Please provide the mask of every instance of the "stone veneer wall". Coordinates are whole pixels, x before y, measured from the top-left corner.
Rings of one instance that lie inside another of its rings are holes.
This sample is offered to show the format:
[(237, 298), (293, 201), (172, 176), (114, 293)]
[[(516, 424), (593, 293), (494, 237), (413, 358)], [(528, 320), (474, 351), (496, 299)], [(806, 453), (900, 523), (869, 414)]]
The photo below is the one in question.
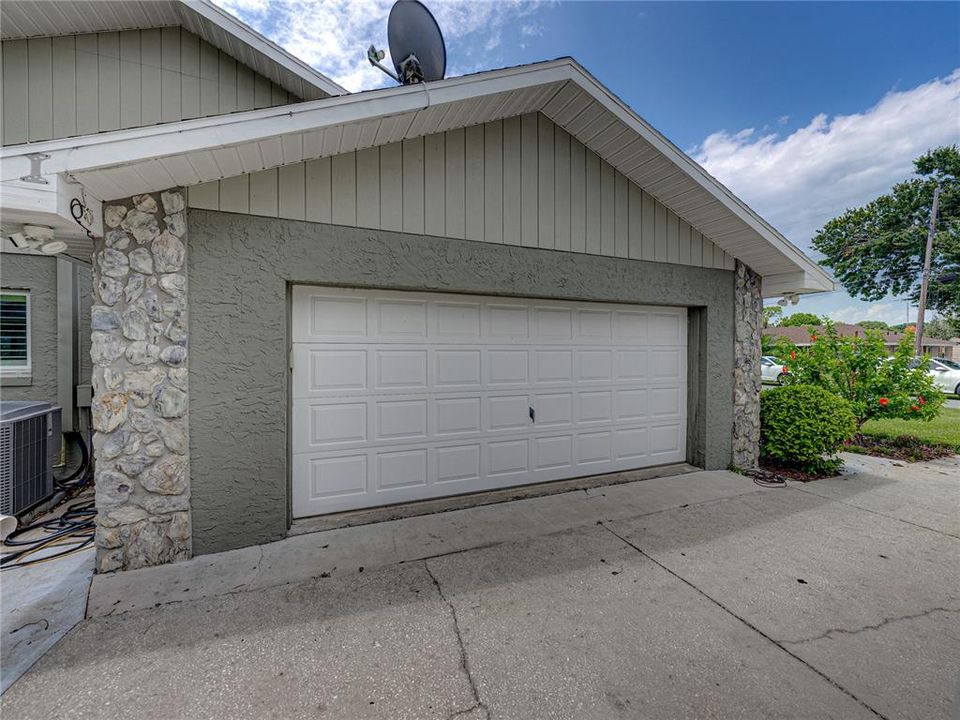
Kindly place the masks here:
[(757, 466), (759, 457), (761, 370), (760, 366), (762, 317), (763, 304), (761, 292), (761, 277), (738, 260), (736, 264), (735, 299), (734, 407), (732, 437), (732, 461), (735, 466), (745, 469)]
[(93, 262), (94, 301), (91, 314), (94, 401), (92, 410), (95, 435), (97, 528), (96, 532), (97, 572), (154, 565), (190, 557), (192, 552), (188, 450), (186, 225), (184, 191), (172, 190), (104, 204), (104, 237), (95, 242)]

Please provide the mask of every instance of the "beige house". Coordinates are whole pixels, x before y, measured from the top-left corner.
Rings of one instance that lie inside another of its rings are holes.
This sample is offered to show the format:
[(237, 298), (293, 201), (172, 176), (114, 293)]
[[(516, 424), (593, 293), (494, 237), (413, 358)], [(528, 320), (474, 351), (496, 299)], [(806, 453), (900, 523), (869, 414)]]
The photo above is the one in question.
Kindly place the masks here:
[[(929, 337), (925, 336), (923, 340), (923, 352), (928, 354), (932, 357), (951, 360), (960, 358), (960, 343), (956, 339), (950, 340)], [(809, 329), (805, 327), (769, 327), (763, 329), (763, 335), (775, 338), (784, 337), (798, 347), (810, 346), (811, 342)], [(866, 331), (862, 326), (843, 323), (839, 323), (834, 326), (840, 336), (864, 336)], [(889, 332), (884, 332), (883, 337), (888, 351), (892, 354), (903, 337), (903, 333)], [(823, 332), (823, 326), (817, 326), (814, 331)]]

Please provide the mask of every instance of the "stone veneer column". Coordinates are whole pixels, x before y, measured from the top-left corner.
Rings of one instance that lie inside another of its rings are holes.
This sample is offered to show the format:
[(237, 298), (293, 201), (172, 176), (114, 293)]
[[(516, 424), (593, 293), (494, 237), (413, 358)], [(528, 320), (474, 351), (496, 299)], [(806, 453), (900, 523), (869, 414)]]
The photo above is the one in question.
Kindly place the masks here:
[(738, 260), (736, 264), (735, 314), (734, 417), (732, 435), (732, 464), (743, 469), (752, 468), (758, 465), (760, 432), (761, 352), (761, 336), (763, 303), (761, 293), (761, 277)]
[(96, 467), (96, 566), (98, 572), (144, 567), (191, 557), (191, 528), (188, 450), (186, 223), (184, 190), (177, 189), (104, 204), (104, 238), (95, 240), (93, 262), (94, 304), (91, 309), (94, 447)]

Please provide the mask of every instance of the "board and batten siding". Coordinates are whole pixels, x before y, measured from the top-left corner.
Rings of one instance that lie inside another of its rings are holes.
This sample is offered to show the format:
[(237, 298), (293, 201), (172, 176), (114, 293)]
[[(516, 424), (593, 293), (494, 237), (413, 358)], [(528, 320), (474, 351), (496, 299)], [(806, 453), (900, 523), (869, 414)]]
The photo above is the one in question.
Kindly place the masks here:
[(734, 259), (542, 114), (536, 113), (234, 177), (193, 186), (188, 191), (188, 205), (194, 208), (404, 232), (732, 270)]
[(285, 90), (180, 26), (149, 29), (3, 41), (0, 46), (3, 112), (3, 146), (136, 127), (280, 105), (299, 101)]

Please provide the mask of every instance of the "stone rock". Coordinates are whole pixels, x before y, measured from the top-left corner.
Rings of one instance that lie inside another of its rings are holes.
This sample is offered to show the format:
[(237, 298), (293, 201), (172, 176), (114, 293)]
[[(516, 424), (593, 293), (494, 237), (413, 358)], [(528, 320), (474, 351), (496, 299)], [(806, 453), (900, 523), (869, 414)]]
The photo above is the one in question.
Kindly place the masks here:
[(172, 191), (170, 192), (161, 192), (161, 199), (164, 210), (168, 214), (172, 214), (184, 210), (185, 206), (184, 195), (182, 191)]
[(125, 206), (115, 205), (105, 206), (103, 213), (103, 221), (106, 226), (110, 228), (115, 228), (119, 226), (127, 213), (127, 209)]
[(179, 345), (171, 345), (166, 347), (161, 351), (160, 356), (161, 360), (167, 364), (173, 366), (179, 366), (186, 362), (187, 354), (187, 349)]
[(187, 486), (186, 463), (182, 458), (172, 457), (158, 462), (147, 470), (140, 479), (141, 485), (150, 492), (166, 495), (178, 495), (184, 492)]
[(157, 322), (161, 322), (164, 318), (162, 304), (156, 291), (149, 287), (144, 293), (143, 298), (144, 308), (150, 320)]
[(129, 211), (121, 224), (122, 228), (132, 234), (138, 244), (143, 245), (149, 242), (159, 234), (159, 223), (153, 214), (134, 209)]
[(124, 288), (123, 282), (115, 278), (107, 276), (101, 276), (97, 284), (97, 293), (103, 303), (108, 306), (114, 306), (119, 300)]
[(131, 273), (128, 278), (126, 286), (124, 290), (124, 297), (126, 302), (130, 303), (137, 299), (143, 294), (145, 286), (145, 276), (138, 273)]
[(164, 217), (164, 222), (168, 230), (173, 234), (180, 238), (184, 237), (186, 233), (186, 220), (183, 212), (178, 212)]
[(177, 512), (172, 515), (167, 531), (168, 536), (176, 542), (185, 542), (190, 540), (192, 534), (191, 529), (191, 520), (189, 512)]
[(159, 434), (165, 444), (170, 451), (179, 455), (186, 455), (188, 448), (188, 439), (185, 430), (180, 422), (161, 422), (158, 427)]
[(169, 418), (174, 418), (181, 417), (186, 413), (188, 405), (188, 398), (187, 393), (180, 389), (172, 386), (161, 387), (156, 395), (154, 406), (155, 411), (160, 417)]
[(186, 342), (188, 335), (186, 327), (180, 320), (174, 320), (168, 325), (165, 334), (167, 338), (176, 343), (181, 343)]
[(125, 337), (130, 340), (146, 340), (148, 335), (148, 326), (149, 320), (146, 313), (142, 308), (134, 306), (127, 309), (122, 318), (122, 332)]
[(94, 429), (100, 432), (109, 433), (116, 429), (126, 421), (128, 413), (127, 408), (128, 404), (126, 394), (117, 392), (110, 392), (99, 395), (93, 402), (91, 410)]
[(145, 365), (155, 363), (159, 357), (160, 350), (160, 346), (144, 341), (134, 341), (126, 348), (125, 355), (126, 359), (132, 364), (137, 365)]
[(109, 248), (105, 248), (98, 254), (98, 260), (101, 270), (102, 275), (117, 278), (124, 278), (129, 272), (129, 263), (126, 255), (118, 250)]
[(183, 297), (175, 297), (162, 303), (162, 311), (165, 318), (172, 319), (181, 317), (186, 312), (186, 304)]
[(153, 272), (153, 259), (150, 251), (145, 248), (136, 248), (130, 252), (128, 257), (130, 269), (145, 275), (151, 275)]
[(98, 526), (105, 527), (116, 527), (122, 525), (127, 525), (147, 519), (147, 513), (141, 508), (135, 505), (128, 503), (98, 514), (97, 519)]
[(96, 504), (99, 509), (118, 506), (128, 501), (131, 489), (130, 480), (122, 474), (107, 470), (99, 470), (96, 474)]
[(140, 506), (151, 515), (155, 516), (160, 515), (168, 515), (172, 513), (189, 511), (190, 507), (189, 494), (182, 494), (166, 495), (157, 493), (142, 496), (137, 501)]
[(158, 206), (154, 197), (148, 194), (133, 195), (132, 200), (137, 209), (143, 212), (150, 213), (156, 213)]
[(108, 331), (117, 329), (121, 327), (121, 320), (118, 312), (108, 307), (99, 305), (93, 305), (90, 309), (90, 326), (92, 331)]
[(128, 423), (131, 429), (144, 433), (152, 431), (154, 424), (154, 419), (143, 410), (135, 409), (129, 412)]
[(129, 529), (127, 526), (119, 525), (114, 527), (101, 527), (97, 529), (96, 544), (98, 547), (110, 549), (119, 548), (124, 545), (129, 535)]
[(174, 386), (184, 390), (187, 390), (188, 376), (188, 372), (186, 368), (171, 368), (168, 372), (168, 376), (171, 382)]
[(151, 246), (154, 258), (156, 271), (162, 273), (176, 272), (182, 267), (186, 250), (182, 241), (170, 232), (164, 232), (154, 239)]
[(122, 454), (129, 438), (129, 433), (123, 430), (119, 430), (108, 435), (98, 433), (94, 440), (94, 444), (101, 456), (109, 460), (117, 457)]
[(108, 391), (118, 389), (121, 385), (124, 378), (123, 373), (112, 368), (111, 367), (93, 367), (92, 376), (92, 381), (94, 392), (98, 394)]
[(130, 243), (131, 238), (125, 231), (117, 229), (108, 231), (105, 235), (105, 243), (106, 247), (120, 251), (126, 250)]
[(157, 433), (149, 433), (143, 437), (142, 443), (143, 451), (148, 457), (158, 458), (165, 454), (166, 450), (165, 445)]
[(117, 336), (111, 333), (100, 331), (93, 331), (91, 334), (91, 347), (90, 351), (91, 359), (95, 365), (106, 366), (110, 364), (124, 353), (124, 344)]
[(136, 478), (142, 475), (147, 468), (154, 463), (155, 458), (139, 453), (131, 456), (126, 456), (117, 461), (116, 466), (121, 472), (131, 478)]
[(183, 296), (186, 292), (186, 277), (181, 274), (167, 274), (161, 276), (158, 283), (161, 289), (173, 296), (178, 298)]
[(131, 372), (126, 375), (124, 385), (131, 402), (137, 407), (148, 407), (152, 402), (155, 389), (165, 377), (163, 370), (157, 366), (147, 370)]

